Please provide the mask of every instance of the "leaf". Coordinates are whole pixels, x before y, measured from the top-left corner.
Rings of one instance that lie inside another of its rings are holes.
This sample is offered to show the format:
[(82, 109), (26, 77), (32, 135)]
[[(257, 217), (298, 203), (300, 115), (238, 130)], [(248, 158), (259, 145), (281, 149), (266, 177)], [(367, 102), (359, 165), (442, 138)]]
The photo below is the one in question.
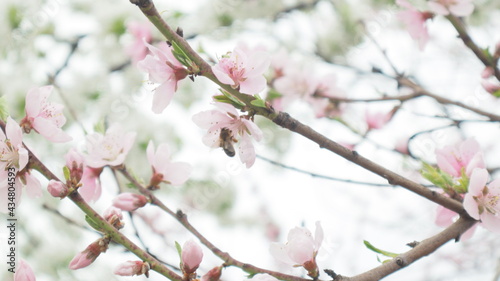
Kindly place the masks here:
[(95, 222), (92, 218), (87, 215), (85, 217), (86, 222), (94, 229), (100, 232), (102, 232), (102, 230), (99, 225), (99, 224)]
[(219, 97), (217, 98), (222, 102), (228, 103), (238, 108), (241, 108), (247, 105), (242, 101), (230, 93), (222, 89), (220, 89), (221, 93), (223, 94), (225, 98), (221, 98), (221, 96), (215, 96), (214, 98), (215, 100), (215, 97)]
[(0, 96), (0, 119), (5, 121), (9, 115), (9, 113), (7, 107), (7, 103), (4, 97), (2, 96)]
[(496, 91), (492, 93), (492, 95), (498, 98), (500, 97), (500, 89), (498, 90), (496, 90)]
[(67, 181), (69, 181), (70, 177), (70, 169), (66, 166), (64, 166), (63, 169), (63, 173), (66, 180)]
[(423, 163), (423, 168), (421, 172), (422, 176), (437, 186), (441, 188), (446, 192), (450, 190), (454, 186), (453, 181), (451, 176), (445, 173), (440, 170), (435, 168), (429, 164), (425, 163)]
[(266, 108), (266, 104), (265, 100), (264, 100), (257, 94), (253, 96), (255, 97), (255, 99), (251, 101), (251, 104), (257, 107)]
[[(374, 246), (369, 242), (365, 240), (363, 241), (364, 245), (369, 249), (375, 252), (383, 255), (389, 257), (393, 258), (398, 256), (401, 254), (398, 254), (394, 253), (379, 249)], [(386, 262), (385, 260), (384, 262)]]
[(182, 248), (180, 244), (176, 241), (175, 242), (175, 246), (180, 259), (182, 260)]
[(94, 125), (94, 130), (96, 133), (100, 133), (104, 135), (106, 130), (105, 120), (101, 120)]
[(192, 61), (189, 57), (176, 42), (172, 41), (171, 43), (172, 45), (172, 53), (177, 60), (182, 64), (187, 67), (190, 68), (192, 67), (194, 63)]

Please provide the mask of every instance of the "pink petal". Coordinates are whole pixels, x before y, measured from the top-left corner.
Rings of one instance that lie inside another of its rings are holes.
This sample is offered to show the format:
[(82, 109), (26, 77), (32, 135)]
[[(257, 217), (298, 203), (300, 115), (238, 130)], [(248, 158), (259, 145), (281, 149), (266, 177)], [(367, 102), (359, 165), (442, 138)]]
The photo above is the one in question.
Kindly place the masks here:
[(33, 128), (41, 135), (48, 139), (50, 141), (57, 143), (67, 142), (72, 140), (72, 138), (63, 131), (63, 130), (56, 126), (56, 124), (49, 120), (44, 118), (35, 118), (33, 123), (32, 124)]
[(285, 245), (284, 245), (280, 243), (272, 243), (270, 247), (270, 252), (273, 257), (278, 260), (286, 264), (292, 265), (296, 264), (291, 260), (286, 250)]
[(240, 83), (240, 91), (241, 93), (253, 95), (258, 93), (265, 89), (267, 82), (264, 76), (260, 75), (261, 76), (257, 76), (249, 78), (248, 78)]
[(19, 169), (22, 170), (28, 164), (29, 160), (29, 152), (23, 147), (18, 149), (19, 165)]
[(460, 3), (462, 4), (451, 5), (453, 6), (449, 7), (451, 13), (457, 16), (462, 17), (468, 16), (471, 15), (474, 9), (474, 5), (471, 3)]
[(500, 233), (500, 217), (494, 215), (488, 212), (484, 212), (482, 216), (481, 217), (482, 225), (487, 229), (491, 231), (496, 233)]
[(221, 83), (228, 85), (234, 85), (235, 83), (231, 77), (218, 65), (215, 66), (211, 68), (214, 74)]
[(324, 233), (320, 223), (319, 220), (317, 223), (316, 221), (315, 239), (314, 243), (316, 251), (317, 249), (318, 251), (322, 243), (324, 237)]
[(231, 118), (225, 114), (219, 111), (215, 110), (210, 110), (208, 111), (203, 111), (194, 115), (192, 118), (193, 122), (198, 126), (203, 129), (208, 129), (217, 124), (222, 125), (229, 122)]
[(182, 184), (186, 182), (190, 175), (192, 170), (192, 166), (190, 164), (181, 162), (175, 162), (173, 163), (169, 163), (165, 170), (169, 171), (168, 172), (167, 174), (164, 174), (164, 180), (165, 180), (169, 181), (171, 185), (177, 186)]
[(448, 15), (449, 13), (448, 9), (443, 5), (440, 3), (433, 1), (429, 1), (428, 4), (430, 10), (437, 14), (444, 15)]
[(260, 141), (263, 137), (263, 133), (260, 129), (255, 123), (251, 121), (246, 119), (243, 119), (241, 120), (248, 130), (253, 138), (257, 141)]
[(155, 154), (153, 162), (153, 165), (156, 171), (160, 173), (165, 170), (165, 169), (170, 163), (170, 153), (168, 145), (164, 143), (163, 143), (158, 146), (158, 147)]
[(29, 265), (22, 259), (20, 259), (19, 263), (16, 269), (14, 276), (14, 281), (36, 281), (36, 278), (33, 271)]
[(154, 143), (151, 139), (149, 142), (146, 150), (148, 162), (150, 163), (150, 165), (154, 166), (155, 161), (154, 163), (155, 147)]
[(6, 130), (5, 128), (7, 138), (10, 139), (11, 142), (14, 147), (19, 147), (22, 143), (22, 136), (23, 134), (21, 129), (18, 123), (13, 119), (9, 116), (7, 119), (6, 128)]
[(474, 169), (472, 173), (470, 178), (468, 192), (467, 194), (472, 194), (473, 196), (477, 196), (481, 194), (483, 190), (487, 183), (489, 175), (488, 176), (488, 172), (486, 169), (482, 169), (476, 168), (478, 169)]
[(41, 197), (43, 193), (41, 184), (37, 178), (33, 175), (31, 174), (27, 174), (25, 175), (26, 187), (26, 192), (30, 198), (36, 198)]
[(477, 202), (474, 199), (472, 194), (468, 193), (467, 193), (464, 198), (463, 204), (464, 208), (469, 215), (473, 218), (477, 220), (481, 219), (480, 218), (478, 206)]
[(175, 80), (169, 80), (171, 81), (166, 81), (156, 88), (153, 99), (152, 111), (157, 114), (158, 114), (162, 113), (164, 109), (168, 106), (172, 99), (177, 87), (177, 81)]
[(254, 147), (252, 142), (249, 136), (245, 134), (241, 137), (239, 146), (238, 151), (239, 157), (242, 163), (246, 164), (246, 167), (249, 168), (254, 164), (256, 156)]

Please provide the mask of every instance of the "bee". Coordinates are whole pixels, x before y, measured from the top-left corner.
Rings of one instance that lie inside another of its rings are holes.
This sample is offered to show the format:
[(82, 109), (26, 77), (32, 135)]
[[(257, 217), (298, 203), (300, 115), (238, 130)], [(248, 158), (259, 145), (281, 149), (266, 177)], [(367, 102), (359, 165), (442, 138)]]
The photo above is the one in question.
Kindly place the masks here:
[(231, 131), (227, 128), (222, 128), (220, 133), (219, 142), (219, 146), (222, 147), (227, 156), (231, 157), (235, 156), (235, 149), (233, 145), (233, 143), (238, 141), (233, 137), (233, 136)]

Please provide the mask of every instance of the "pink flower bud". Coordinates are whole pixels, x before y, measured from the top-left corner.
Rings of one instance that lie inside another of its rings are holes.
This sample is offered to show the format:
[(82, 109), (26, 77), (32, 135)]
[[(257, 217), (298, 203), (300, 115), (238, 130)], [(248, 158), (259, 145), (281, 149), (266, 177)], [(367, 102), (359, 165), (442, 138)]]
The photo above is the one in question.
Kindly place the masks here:
[(113, 206), (118, 208), (124, 211), (134, 211), (139, 208), (144, 206), (148, 203), (148, 199), (145, 196), (137, 194), (131, 193), (120, 193), (113, 201)]
[(208, 272), (204, 275), (202, 277), (200, 281), (219, 281), (221, 276), (222, 271), (222, 267), (220, 266), (216, 267), (215, 267)]
[(67, 196), (69, 192), (68, 187), (63, 183), (59, 181), (54, 180), (50, 180), (47, 188), (48, 192), (54, 197), (63, 198)]
[(128, 276), (141, 275), (143, 274), (147, 276), (145, 277), (149, 277), (149, 270), (150, 268), (149, 263), (141, 261), (128, 261), (126, 262), (121, 264), (116, 267), (114, 271), (114, 274), (122, 276)]
[(14, 275), (14, 281), (34, 281), (37, 279), (36, 278), (33, 271), (29, 265), (22, 259), (20, 259), (20, 261)]
[(91, 244), (82, 252), (77, 254), (72, 260), (69, 265), (70, 269), (74, 270), (86, 267), (92, 263), (101, 253), (106, 251), (108, 247), (109, 240), (105, 240), (101, 238)]
[(201, 262), (203, 257), (203, 253), (201, 247), (197, 243), (192, 240), (189, 240), (184, 243), (182, 250), (181, 256), (182, 262), (182, 269), (184, 273), (189, 274), (194, 273), (199, 266)]
[(487, 80), (483, 80), (481, 83), (482, 86), (488, 93), (493, 94), (498, 91), (500, 90), (500, 84), (496, 84), (488, 81)]
[(66, 165), (70, 171), (70, 179), (76, 183), (80, 182), (83, 174), (84, 158), (82, 154), (80, 154), (77, 150), (73, 148), (65, 155), (66, 163)]
[(123, 228), (124, 225), (121, 220), (123, 219), (123, 216), (121, 210), (112, 206), (107, 209), (106, 210), (103, 215), (104, 219), (107, 221), (116, 228), (119, 229)]
[(494, 69), (490, 66), (487, 67), (482, 71), (481, 76), (483, 79), (486, 79), (490, 77), (494, 74)]

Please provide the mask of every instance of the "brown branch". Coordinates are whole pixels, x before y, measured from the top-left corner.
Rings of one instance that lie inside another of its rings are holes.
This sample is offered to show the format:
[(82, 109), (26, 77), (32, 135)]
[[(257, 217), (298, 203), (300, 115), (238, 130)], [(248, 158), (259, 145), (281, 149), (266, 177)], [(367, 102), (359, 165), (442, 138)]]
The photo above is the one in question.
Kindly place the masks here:
[(397, 271), (402, 268), (407, 266), (421, 258), (430, 254), (449, 241), (452, 240), (458, 241), (461, 235), (477, 222), (469, 217), (462, 217), (450, 226), (439, 233), (418, 243), (414, 248), (375, 268), (361, 274), (351, 277), (342, 277), (339, 279), (335, 279), (335, 281), (368, 281), (379, 280)]
[(297, 133), (309, 139), (318, 144), (320, 148), (324, 148), (372, 172), (386, 179), (389, 184), (401, 186), (419, 195), (443, 206), (460, 214), (464, 214), (465, 212), (461, 203), (450, 198), (444, 196), (435, 191), (433, 191), (398, 174), (389, 170), (378, 164), (360, 155), (356, 151), (352, 151), (345, 147), (331, 140), (317, 132), (308, 126), (303, 124), (286, 113), (280, 112), (276, 118), (271, 121), (282, 127)]
[(469, 48), (484, 65), (486, 67), (491, 67), (495, 70), (494, 73), (496, 78), (500, 81), (500, 71), (496, 64), (498, 60), (487, 56), (483, 51), (472, 39), (467, 32), (466, 27), (463, 22), (460, 18), (451, 14), (446, 17), (457, 31), (464, 44)]

